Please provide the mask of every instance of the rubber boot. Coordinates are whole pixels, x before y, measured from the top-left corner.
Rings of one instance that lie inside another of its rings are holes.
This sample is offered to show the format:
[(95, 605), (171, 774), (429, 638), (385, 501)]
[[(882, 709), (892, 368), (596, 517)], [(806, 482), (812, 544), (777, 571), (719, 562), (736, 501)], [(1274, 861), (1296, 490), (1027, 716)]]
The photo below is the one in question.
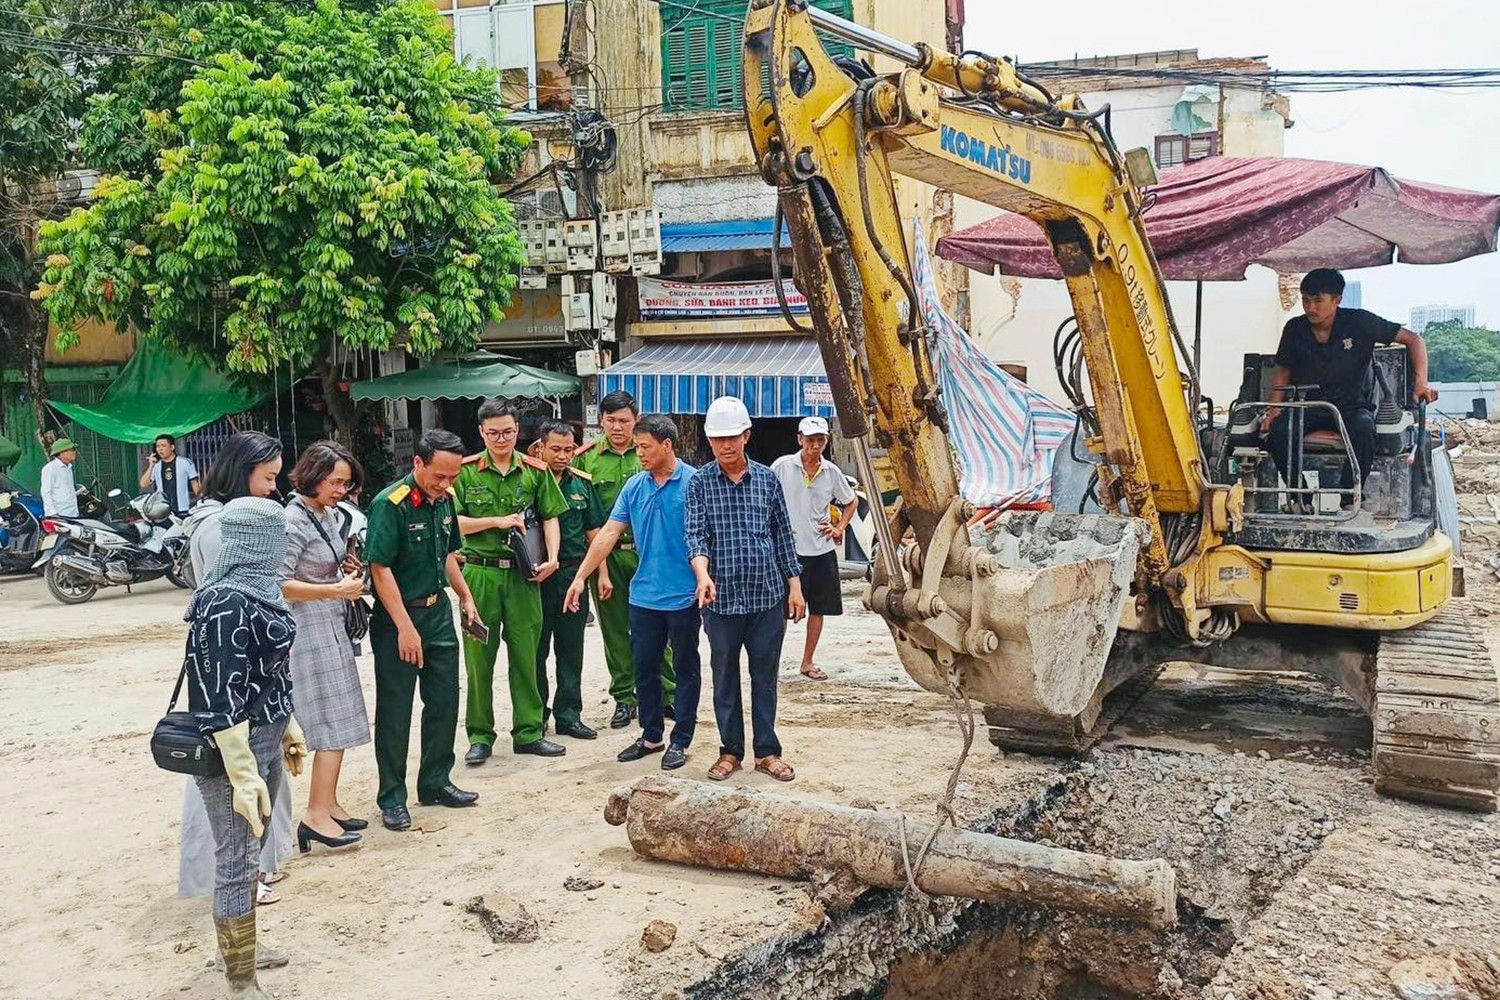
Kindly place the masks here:
[[(257, 970), (275, 969), (283, 967), (289, 964), (289, 954), (269, 944), (257, 934), (255, 966)], [(215, 969), (221, 972), (225, 971), (225, 964), (222, 954), (215, 959)]]
[(256, 919), (253, 911), (241, 917), (213, 918), (220, 955), (224, 962), (228, 997), (244, 1000), (270, 1000), (259, 987), (256, 977)]

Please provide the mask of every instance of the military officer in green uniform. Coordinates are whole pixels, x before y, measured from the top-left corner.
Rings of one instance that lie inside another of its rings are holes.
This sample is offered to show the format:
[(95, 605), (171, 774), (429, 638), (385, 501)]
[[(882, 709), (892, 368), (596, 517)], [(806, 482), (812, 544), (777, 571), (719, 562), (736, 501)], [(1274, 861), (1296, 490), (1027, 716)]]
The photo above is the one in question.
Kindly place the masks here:
[[(558, 516), (567, 509), (562, 494), (545, 463), (516, 451), (519, 411), (500, 399), (487, 399), (477, 411), (485, 450), (465, 459), (454, 488), (459, 528), (463, 534), (464, 577), (473, 593), (480, 617), (491, 633), (486, 643), (466, 634), (463, 642), (468, 681), (466, 719), (470, 748), (464, 760), (473, 767), (489, 758), (496, 736), (493, 702), (494, 665), (501, 641), (505, 646), (512, 715), (512, 752), (554, 757), (565, 753), (565, 747), (543, 738), (543, 699), (538, 688), (536, 660), (542, 625), (540, 584), (557, 571), (559, 544)], [(507, 537), (511, 529), (526, 530), (525, 513), (534, 507), (545, 537), (546, 560), (529, 580), (514, 561)]]
[[(583, 663), (587, 597), (575, 613), (564, 609), (564, 596), (596, 533), (605, 524), (606, 514), (594, 491), (589, 473), (569, 467), (578, 446), (575, 426), (561, 420), (544, 423), (539, 430), (538, 457), (546, 462), (569, 508), (559, 517), (561, 569), (541, 584), (543, 624), (537, 659), (537, 682), (544, 706), (548, 698), (547, 663), (550, 649), (556, 653), (556, 695), (551, 709), (557, 734), (580, 739), (596, 739), (597, 732), (582, 722), (581, 678)], [(598, 587), (607, 596), (612, 588), (605, 566), (600, 566)]]
[(458, 704), (458, 643), (444, 581), (455, 590), (465, 621), (476, 620), (478, 613), (456, 557), (462, 542), (449, 488), (461, 469), (463, 442), (451, 432), (436, 430), (425, 432), (416, 443), (413, 472), (380, 492), (370, 506), (365, 551), (378, 601), (369, 631), (374, 659), (376, 697), (374, 746), (378, 775), (378, 802), (386, 828), (401, 831), (411, 827), (405, 780), (414, 693), (419, 686), (422, 700), (421, 747), (417, 787), (420, 804), (460, 807), (473, 805), (479, 795), (458, 789), (450, 780)]
[[(610, 693), (617, 705), (609, 725), (615, 729), (628, 727), (636, 716), (638, 704), (629, 636), (629, 588), (639, 562), (631, 532), (627, 528), (603, 566), (613, 587), (611, 594), (601, 593), (600, 578), (589, 582), (596, 603), (610, 681)], [(607, 394), (599, 403), (603, 435), (580, 450), (572, 465), (591, 475), (593, 486), (607, 517), (626, 482), (641, 469), (634, 442), (634, 432), (640, 409), (631, 395), (623, 390)], [(663, 661), (662, 674), (664, 703), (671, 706), (676, 685), (670, 652)]]

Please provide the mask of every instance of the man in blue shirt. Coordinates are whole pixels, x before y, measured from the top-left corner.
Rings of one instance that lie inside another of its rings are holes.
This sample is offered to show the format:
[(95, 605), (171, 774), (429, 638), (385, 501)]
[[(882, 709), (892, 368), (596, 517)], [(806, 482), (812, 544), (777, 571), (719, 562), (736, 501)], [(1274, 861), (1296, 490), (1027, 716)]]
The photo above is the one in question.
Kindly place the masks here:
[[(607, 557), (627, 528), (632, 532), (639, 561), (629, 594), (629, 629), (642, 735), (616, 757), (624, 763), (665, 750), (660, 768), (670, 770), (683, 767), (694, 732), (701, 687), (701, 669), (698, 645), (700, 614), (696, 598), (696, 580), (687, 555), (684, 526), (684, 507), (688, 486), (696, 470), (677, 458), (678, 430), (668, 417), (652, 415), (641, 418), (635, 428), (635, 447), (642, 468), (623, 487), (607, 523), (597, 532), (564, 598), (566, 609), (576, 611), (587, 580)], [(675, 715), (670, 748), (664, 742), (664, 714), (661, 674), (664, 655), (669, 642), (676, 668)], [(601, 599), (607, 599), (605, 580), (599, 581)]]
[(787, 616), (799, 622), (807, 611), (800, 580), (801, 570), (785, 498), (778, 479), (768, 466), (746, 459), (751, 422), (742, 400), (723, 396), (709, 405), (704, 428), (716, 458), (696, 474), (688, 487), (685, 518), (687, 550), (695, 575), (698, 607), (706, 608), (705, 623), (710, 643), (715, 713), (721, 740), (720, 756), (709, 772), (710, 779), (723, 780), (740, 768), (745, 748), (739, 657), (743, 649), (749, 662), (755, 769), (781, 781), (793, 780), (794, 770), (781, 759), (781, 747), (774, 730), (779, 663)]

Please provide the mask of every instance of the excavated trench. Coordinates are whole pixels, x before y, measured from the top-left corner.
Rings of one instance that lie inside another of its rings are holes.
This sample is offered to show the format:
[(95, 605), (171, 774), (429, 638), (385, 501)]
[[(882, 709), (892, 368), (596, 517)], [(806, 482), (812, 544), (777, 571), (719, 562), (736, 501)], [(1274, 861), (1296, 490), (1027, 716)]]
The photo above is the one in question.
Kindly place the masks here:
[[(1265, 905), (1295, 868), (1267, 871), (1252, 890), (1239, 895), (1244, 911), (1230, 914), (1216, 904), (1213, 917), (1185, 897), (1179, 881), (1178, 926), (1167, 931), (1036, 908), (945, 899), (921, 899), (888, 890), (873, 890), (860, 897), (851, 911), (831, 916), (817, 932), (760, 943), (724, 962), (710, 975), (676, 993), (687, 1000), (754, 997), (758, 1000), (968, 1000), (1136, 1000), (1175, 1000), (1210, 982), (1235, 942), (1234, 926)], [(1110, 799), (1092, 787), (1095, 768), (1084, 765), (1054, 779), (1020, 806), (991, 814), (974, 829), (1083, 850), (1111, 853), (1108, 845), (1093, 842), (1099, 835), (1093, 819)]]

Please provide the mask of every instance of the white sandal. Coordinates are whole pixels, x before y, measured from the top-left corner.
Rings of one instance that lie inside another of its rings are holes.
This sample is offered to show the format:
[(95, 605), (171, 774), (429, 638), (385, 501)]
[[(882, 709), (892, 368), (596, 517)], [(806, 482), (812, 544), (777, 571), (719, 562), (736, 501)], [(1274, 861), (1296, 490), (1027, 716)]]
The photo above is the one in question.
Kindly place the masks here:
[(256, 905), (261, 906), (270, 905), (280, 901), (282, 897), (279, 893), (270, 888), (267, 884), (257, 880), (256, 885)]

